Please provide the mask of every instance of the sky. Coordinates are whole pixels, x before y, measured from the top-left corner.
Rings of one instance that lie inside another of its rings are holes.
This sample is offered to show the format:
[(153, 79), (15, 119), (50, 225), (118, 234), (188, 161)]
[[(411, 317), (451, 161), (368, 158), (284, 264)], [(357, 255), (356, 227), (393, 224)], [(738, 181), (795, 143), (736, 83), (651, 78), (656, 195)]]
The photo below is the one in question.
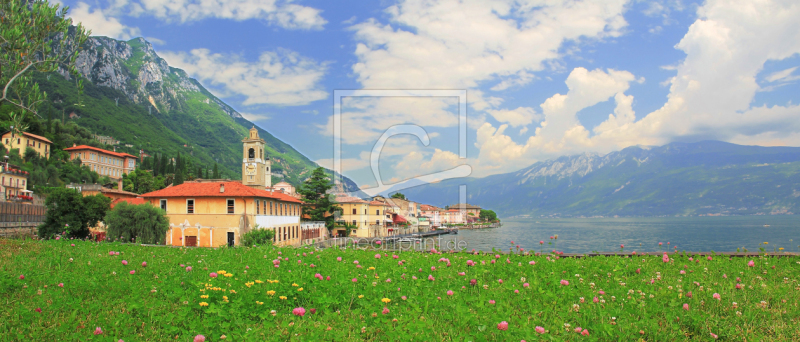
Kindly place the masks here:
[[(800, 146), (800, 2), (793, 0), (626, 1), (618, 0), (463, 1), (383, 0), (377, 1), (181, 0), (62, 1), (71, 8), (68, 15), (99, 35), (125, 40), (143, 36), (170, 65), (182, 69), (247, 118), (323, 166), (333, 167), (335, 138), (341, 142), (341, 166), (344, 174), (366, 188), (377, 184), (371, 164), (375, 160), (383, 185), (468, 165), (474, 177), (515, 171), (542, 160), (583, 153), (604, 154), (634, 145), (649, 146), (714, 139), (743, 145)], [(379, 154), (372, 151), (382, 134), (395, 125), (416, 125), (426, 132), (428, 143), (410, 133), (389, 136)], [(334, 90), (414, 90), (413, 96), (334, 96)], [(466, 131), (459, 129), (460, 97), (434, 95), (441, 90), (463, 90), (466, 94)], [(334, 103), (341, 107), (341, 134), (334, 134)], [(459, 150), (465, 139), (466, 151)]]

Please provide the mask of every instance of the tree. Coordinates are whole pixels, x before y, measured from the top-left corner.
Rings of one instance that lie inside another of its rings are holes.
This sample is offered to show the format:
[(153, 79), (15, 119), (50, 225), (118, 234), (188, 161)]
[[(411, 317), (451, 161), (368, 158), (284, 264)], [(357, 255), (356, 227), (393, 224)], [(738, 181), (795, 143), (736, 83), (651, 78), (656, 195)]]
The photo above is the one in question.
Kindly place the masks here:
[(50, 192), (45, 202), (47, 209), (44, 223), (38, 227), (38, 237), (45, 239), (53, 238), (55, 235), (65, 232), (67, 237), (84, 238), (89, 234), (89, 227), (96, 225), (99, 219), (104, 216), (110, 205), (111, 199), (100, 194), (93, 196), (82, 197), (80, 193), (74, 189), (64, 188), (55, 188)]
[(491, 210), (481, 209), (480, 212), (479, 218), (486, 221), (492, 222), (497, 220), (497, 216), (495, 212)]
[(124, 241), (134, 241), (146, 244), (164, 244), (169, 226), (169, 221), (164, 210), (148, 204), (132, 205), (125, 202), (120, 202), (116, 206), (105, 215), (104, 221), (107, 227), (108, 236), (113, 239), (121, 238)]
[(333, 195), (326, 193), (334, 186), (326, 174), (324, 168), (318, 167), (312, 173), (311, 177), (299, 187), (297, 192), (303, 196), (303, 201), (308, 204), (302, 207), (302, 214), (310, 216), (310, 220), (315, 221), (326, 221), (326, 226), (329, 230), (333, 228), (335, 217), (333, 214), (342, 210), (333, 199)]
[(20, 109), (21, 113), (30, 112), (38, 116), (37, 107), (45, 99), (47, 94), (40, 91), (38, 84), (32, 81), (32, 72), (52, 72), (62, 68), (77, 77), (79, 89), (83, 87), (75, 64), (79, 51), (77, 48), (85, 43), (90, 33), (80, 24), (71, 29), (72, 20), (66, 17), (68, 7), (59, 8), (58, 4), (52, 6), (46, 1), (36, 0), (32, 1), (0, 0), (0, 63), (0, 105), (7, 103)]
[(392, 193), (391, 198), (395, 198), (399, 199), (406, 200), (406, 198), (404, 194), (397, 192), (393, 194)]
[(213, 173), (213, 179), (219, 179), (220, 177), (219, 171), (218, 168), (218, 164), (216, 163), (214, 164)]

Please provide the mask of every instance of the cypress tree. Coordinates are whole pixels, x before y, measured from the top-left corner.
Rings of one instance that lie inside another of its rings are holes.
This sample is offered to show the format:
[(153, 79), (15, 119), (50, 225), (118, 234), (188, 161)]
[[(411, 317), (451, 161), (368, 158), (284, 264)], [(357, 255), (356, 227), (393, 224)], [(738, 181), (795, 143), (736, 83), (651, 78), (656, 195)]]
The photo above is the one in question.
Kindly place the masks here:
[(167, 159), (166, 155), (162, 153), (161, 156), (160, 169), (159, 174), (162, 175), (166, 175), (167, 173)]
[(214, 164), (213, 173), (213, 179), (219, 179), (220, 177), (219, 171), (218, 168), (218, 164), (216, 163)]
[(161, 169), (160, 165), (161, 165), (159, 157), (154, 155), (152, 158), (153, 158), (153, 168), (152, 166), (153, 175), (154, 177), (159, 175), (160, 173), (161, 175)]

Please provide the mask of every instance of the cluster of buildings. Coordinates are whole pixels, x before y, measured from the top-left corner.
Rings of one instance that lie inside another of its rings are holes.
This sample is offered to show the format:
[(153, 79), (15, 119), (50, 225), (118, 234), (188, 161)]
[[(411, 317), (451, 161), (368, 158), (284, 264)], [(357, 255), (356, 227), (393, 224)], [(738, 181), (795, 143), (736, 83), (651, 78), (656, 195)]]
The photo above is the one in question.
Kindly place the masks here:
[[(16, 165), (10, 164), (7, 155), (0, 165), (0, 201), (13, 202), (17, 202), (30, 205), (33, 201), (33, 192), (27, 189), (28, 177), (28, 173)], [(28, 147), (32, 148), (38, 155), (44, 158), (50, 158), (52, 142), (47, 138), (37, 135), (25, 132), (21, 134), (16, 134), (12, 131), (8, 131), (0, 134), (0, 140), (7, 151), (15, 148), (19, 150), (20, 157), (23, 157), (25, 152)]]
[[(444, 226), (475, 222), (480, 216), (480, 207), (467, 204), (457, 204), (443, 209), (403, 199), (378, 196), (366, 199), (339, 194), (334, 198), (342, 208), (333, 231), (329, 231), (323, 222), (304, 221), (302, 215), (303, 202), (295, 187), (286, 182), (271, 184), (271, 162), (265, 153), (265, 142), (254, 127), (243, 141), (242, 180), (210, 180), (198, 179), (141, 195), (122, 190), (122, 176), (136, 169), (138, 157), (85, 145), (73, 146), (64, 150), (69, 153), (70, 160), (80, 159), (82, 163), (101, 175), (117, 181), (116, 189), (94, 184), (71, 184), (67, 186), (81, 192), (84, 196), (101, 194), (112, 199), (112, 208), (121, 202), (153, 205), (164, 210), (169, 221), (169, 229), (166, 235), (167, 245), (178, 246), (214, 247), (239, 245), (243, 234), (255, 229), (270, 229), (274, 231), (274, 245), (283, 246), (317, 242), (330, 236), (383, 237), (423, 231)], [(4, 198), (28, 198), (32, 193), (26, 189), (27, 173), (7, 162), (0, 165), (0, 189)], [(43, 137), (27, 133), (17, 135), (7, 132), (1, 136), (7, 149), (30, 146), (44, 157), (49, 157), (52, 143)]]
[[(380, 196), (364, 199), (343, 194), (337, 194), (335, 199), (342, 209), (341, 215), (337, 219), (337, 226), (332, 234), (339, 236), (363, 237), (368, 238), (398, 235), (426, 230), (451, 225), (472, 223), (479, 219), (481, 207), (468, 204), (455, 204), (444, 209), (399, 198), (392, 198)], [(350, 230), (348, 235), (344, 230)]]

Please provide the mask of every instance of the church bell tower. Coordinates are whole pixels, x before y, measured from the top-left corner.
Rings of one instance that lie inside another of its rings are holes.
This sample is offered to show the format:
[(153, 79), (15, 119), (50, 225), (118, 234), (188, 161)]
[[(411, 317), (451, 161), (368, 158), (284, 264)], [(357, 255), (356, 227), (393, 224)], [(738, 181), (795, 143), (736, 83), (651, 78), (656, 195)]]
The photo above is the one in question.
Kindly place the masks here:
[(243, 144), (242, 184), (248, 186), (258, 189), (265, 190), (271, 187), (271, 179), (270, 160), (266, 157), (264, 148), (265, 146), (265, 141), (259, 137), (257, 129), (253, 126), (249, 131), (248, 137), (242, 140)]

